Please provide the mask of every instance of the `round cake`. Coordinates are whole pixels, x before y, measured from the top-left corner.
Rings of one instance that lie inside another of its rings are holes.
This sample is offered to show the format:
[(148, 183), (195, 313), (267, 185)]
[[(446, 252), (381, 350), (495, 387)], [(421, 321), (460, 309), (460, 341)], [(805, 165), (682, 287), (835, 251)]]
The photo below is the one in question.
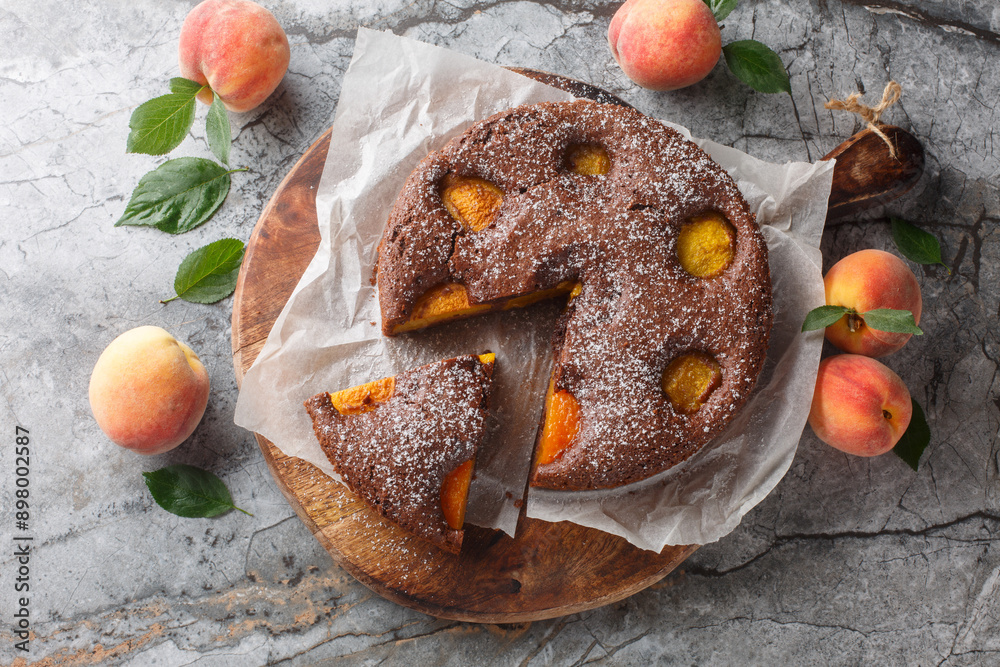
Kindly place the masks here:
[(537, 445), (531, 485), (569, 491), (616, 487), (648, 478), (685, 460), (722, 431), (747, 400), (764, 363), (772, 319), (772, 300), (766, 245), (753, 216), (731, 177), (700, 148), (663, 124), (629, 108), (582, 101), (518, 106), (484, 120), (424, 159), (410, 175), (393, 208), (379, 248), (377, 279), (384, 334), (392, 335), (491, 310), (516, 307), (564, 294), (569, 303), (553, 336), (554, 364)]

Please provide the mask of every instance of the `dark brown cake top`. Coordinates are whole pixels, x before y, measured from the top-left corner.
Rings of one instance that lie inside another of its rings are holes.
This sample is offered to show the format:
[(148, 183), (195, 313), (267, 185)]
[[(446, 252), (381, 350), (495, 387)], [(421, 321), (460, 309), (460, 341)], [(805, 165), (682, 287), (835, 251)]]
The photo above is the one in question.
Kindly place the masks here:
[(304, 403), (312, 419), (315, 433), (328, 458), (349, 487), (386, 517), (411, 532), (452, 551), (457, 551), (461, 544), (462, 531), (449, 528), (442, 511), (441, 490), (445, 477), (462, 463), (474, 458), (484, 432), (492, 365), (483, 363), (475, 356), (469, 355), (434, 363), (397, 374), (391, 398), (360, 414), (340, 414), (325, 391)]
[[(570, 283), (582, 285), (554, 336), (556, 389), (570, 392), (580, 405), (579, 429), (571, 447), (555, 462), (536, 468), (532, 484), (553, 488), (580, 489), (613, 487), (643, 479), (681, 462), (722, 431), (749, 396), (765, 358), (772, 317), (771, 288), (765, 241), (733, 179), (700, 148), (663, 124), (628, 108), (579, 101), (522, 106), (502, 112), (476, 125), (421, 162), (408, 179), (394, 207), (379, 250), (378, 283), (385, 332), (406, 319), (417, 300), (432, 286), (450, 282), (464, 284), (471, 304), (502, 304), (508, 299)], [(687, 272), (678, 261), (677, 238), (681, 227), (708, 211), (721, 214), (735, 229), (735, 248), (731, 263), (720, 275), (702, 279)], [(661, 388), (664, 371), (673, 358), (693, 352), (710, 354), (721, 366), (722, 382), (698, 411), (684, 415), (673, 406)], [(474, 232), (458, 222), (442, 203), (442, 185), (455, 177), (484, 179), (502, 191), (502, 203), (486, 228)], [(601, 175), (582, 175), (569, 169), (567, 155), (577, 146), (598, 146), (606, 152), (611, 167)]]

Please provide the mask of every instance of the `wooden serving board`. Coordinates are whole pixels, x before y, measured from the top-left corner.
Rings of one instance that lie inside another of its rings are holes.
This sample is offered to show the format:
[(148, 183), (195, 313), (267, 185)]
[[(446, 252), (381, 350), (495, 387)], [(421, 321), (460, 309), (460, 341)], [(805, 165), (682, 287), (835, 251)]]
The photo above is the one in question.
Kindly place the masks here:
[[(638, 549), (619, 537), (567, 522), (550, 523), (522, 516), (515, 538), (493, 530), (468, 526), (462, 553), (456, 557), (410, 536), (385, 520), (348, 490), (302, 459), (286, 456), (264, 437), (255, 435), (271, 473), (294, 510), (338, 564), (371, 589), (390, 600), (436, 617), (478, 622), (507, 623), (539, 620), (595, 608), (630, 596), (660, 580), (696, 550), (696, 546), (667, 546), (660, 554)], [(234, 298), (232, 322), (232, 347), (236, 381), (240, 383), (264, 344), (273, 324), (316, 251), (320, 240), (314, 200), (331, 140), (329, 129), (312, 145), (284, 179), (262, 213), (248, 243)], [(906, 190), (898, 176), (885, 178), (879, 192), (868, 179), (845, 179), (832, 206), (841, 201), (862, 209), (865, 201), (882, 202), (889, 187), (896, 196)], [(889, 158), (871, 157), (879, 152), (878, 145), (851, 140), (840, 148), (860, 147), (842, 151), (834, 173), (857, 174), (850, 166), (862, 158), (870, 171)], [(553, 75), (524, 70), (517, 71), (580, 96), (625, 104), (593, 86)], [(916, 180), (909, 168), (906, 178)]]

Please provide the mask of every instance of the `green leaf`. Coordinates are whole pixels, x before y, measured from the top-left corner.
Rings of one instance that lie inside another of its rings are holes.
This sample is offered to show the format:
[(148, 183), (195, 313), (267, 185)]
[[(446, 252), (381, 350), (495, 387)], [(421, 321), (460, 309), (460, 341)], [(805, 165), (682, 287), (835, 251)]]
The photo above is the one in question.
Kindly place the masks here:
[(144, 103), (135, 109), (130, 118), (129, 125), (131, 131), (127, 139), (127, 152), (154, 155), (163, 155), (177, 147), (183, 141), (194, 121), (196, 94), (205, 87), (187, 79), (175, 78), (170, 81), (172, 93), (155, 98)]
[(133, 193), (124, 213), (114, 226), (154, 226), (162, 231), (175, 234), (188, 231), (204, 223), (217, 211), (227, 196), (230, 185), (230, 174), (244, 169), (228, 170), (209, 159), (185, 157), (168, 161), (143, 176)]
[(802, 332), (825, 328), (838, 321), (846, 314), (852, 312), (852, 309), (843, 306), (825, 305), (814, 309), (808, 313), (802, 326)]
[(704, 0), (706, 4), (711, 10), (716, 21), (719, 22), (726, 18), (738, 4), (739, 0)]
[(912, 408), (911, 420), (906, 430), (893, 449), (894, 453), (911, 467), (915, 472), (918, 468), (919, 461), (930, 440), (930, 430), (922, 410), (918, 403), (911, 398)]
[(884, 308), (871, 310), (860, 314), (866, 325), (871, 328), (881, 331), (895, 333), (907, 333), (921, 336), (924, 332), (916, 325), (912, 313), (907, 310), (899, 310)]
[(728, 67), (739, 79), (759, 92), (770, 93), (791, 92), (789, 77), (778, 55), (765, 45), (755, 40), (743, 40), (728, 44), (723, 47), (723, 53)]
[(244, 252), (244, 243), (238, 239), (226, 238), (209, 244), (190, 253), (180, 264), (174, 282), (175, 296), (161, 302), (165, 303), (177, 298), (196, 303), (214, 303), (232, 294), (235, 289)]
[(219, 96), (213, 92), (213, 101), (208, 112), (206, 123), (207, 136), (209, 145), (214, 155), (224, 164), (228, 165), (231, 142), (232, 143), (231, 128), (227, 112)]
[(170, 78), (169, 86), (172, 93), (188, 95), (194, 97), (204, 89), (208, 89), (208, 86), (186, 78), (178, 77)]
[(893, 240), (896, 246), (905, 257), (916, 263), (927, 265), (940, 264), (951, 274), (950, 268), (943, 263), (939, 241), (935, 236), (901, 219), (892, 217), (891, 222)]
[(142, 473), (155, 502), (167, 511), (179, 516), (193, 518), (204, 518), (216, 516), (231, 509), (236, 509), (246, 514), (251, 514), (234, 505), (229, 491), (223, 482), (214, 474), (193, 466), (182, 464), (175, 464), (155, 471)]

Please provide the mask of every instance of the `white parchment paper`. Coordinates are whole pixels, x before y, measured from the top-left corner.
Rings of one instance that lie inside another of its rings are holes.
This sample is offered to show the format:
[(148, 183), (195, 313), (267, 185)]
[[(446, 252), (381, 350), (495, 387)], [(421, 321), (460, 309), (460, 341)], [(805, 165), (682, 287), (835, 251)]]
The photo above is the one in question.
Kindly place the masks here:
[[(266, 437), (287, 455), (300, 457), (336, 477), (313, 434), (302, 402), (316, 393), (342, 389), (457, 354), (496, 352), (497, 361), (490, 433), (479, 454), (466, 520), (514, 534), (551, 364), (549, 338), (558, 305), (497, 313), (406, 336), (383, 338), (372, 273), (376, 248), (395, 197), (417, 162), (477, 121), (517, 104), (573, 99), (570, 95), (491, 64), (391, 34), (361, 29), (343, 84), (317, 200), (321, 245), (274, 325), (261, 353), (243, 380), (234, 421)], [(733, 175), (758, 217), (768, 243), (776, 305), (776, 320), (765, 370), (752, 401), (720, 439), (674, 470), (623, 491), (574, 494), (532, 491), (528, 498), (527, 515), (551, 521), (570, 520), (623, 536), (637, 546), (658, 551), (666, 544), (701, 544), (721, 538), (776, 485), (789, 466), (806, 419), (820, 353), (822, 333), (798, 334), (804, 315), (823, 300), (819, 246), (832, 176), (832, 163), (772, 165), (715, 143), (698, 142)]]

